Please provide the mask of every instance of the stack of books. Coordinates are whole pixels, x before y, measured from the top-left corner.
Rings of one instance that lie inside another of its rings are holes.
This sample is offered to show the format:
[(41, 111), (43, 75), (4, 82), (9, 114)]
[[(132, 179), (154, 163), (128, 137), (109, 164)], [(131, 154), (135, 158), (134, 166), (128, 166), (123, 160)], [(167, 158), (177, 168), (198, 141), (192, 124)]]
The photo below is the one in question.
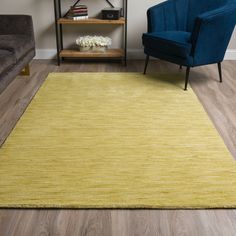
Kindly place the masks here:
[(67, 14), (67, 18), (75, 20), (81, 20), (88, 19), (88, 9), (86, 5), (85, 5), (77, 4), (79, 5), (72, 6)]

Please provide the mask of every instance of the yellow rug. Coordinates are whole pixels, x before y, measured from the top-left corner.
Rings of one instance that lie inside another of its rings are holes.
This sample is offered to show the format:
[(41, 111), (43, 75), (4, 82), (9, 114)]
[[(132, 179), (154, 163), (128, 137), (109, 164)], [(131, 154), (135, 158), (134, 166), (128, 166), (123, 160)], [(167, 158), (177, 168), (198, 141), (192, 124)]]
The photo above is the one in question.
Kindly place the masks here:
[(231, 208), (236, 207), (236, 163), (231, 156), (203, 108), (192, 91), (184, 92), (182, 88), (183, 82), (179, 75), (144, 75), (136, 73), (52, 73), (48, 78), (31, 103), (4, 145), (0, 150), (0, 207), (51, 208), (192, 208)]

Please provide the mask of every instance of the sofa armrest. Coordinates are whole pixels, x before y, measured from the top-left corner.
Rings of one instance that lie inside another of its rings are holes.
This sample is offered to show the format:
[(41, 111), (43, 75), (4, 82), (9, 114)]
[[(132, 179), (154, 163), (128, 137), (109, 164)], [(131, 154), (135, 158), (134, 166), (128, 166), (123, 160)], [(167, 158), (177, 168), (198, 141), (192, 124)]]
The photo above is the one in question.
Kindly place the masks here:
[(0, 35), (6, 34), (4, 35), (11, 34), (22, 34), (32, 36), (33, 39), (34, 37), (33, 24), (32, 17), (28, 15), (0, 15)]
[(235, 26), (236, 20), (236, 4), (229, 4), (229, 5), (201, 14), (196, 19), (191, 39), (192, 46), (192, 55), (194, 58), (194, 63), (198, 65), (207, 63), (207, 64), (219, 62), (223, 60), (224, 56), (232, 34)]
[(148, 9), (147, 13), (148, 25), (148, 33), (161, 31), (176, 30), (177, 27), (176, 22), (176, 14), (174, 2), (170, 0), (169, 0), (162, 3), (156, 5)]

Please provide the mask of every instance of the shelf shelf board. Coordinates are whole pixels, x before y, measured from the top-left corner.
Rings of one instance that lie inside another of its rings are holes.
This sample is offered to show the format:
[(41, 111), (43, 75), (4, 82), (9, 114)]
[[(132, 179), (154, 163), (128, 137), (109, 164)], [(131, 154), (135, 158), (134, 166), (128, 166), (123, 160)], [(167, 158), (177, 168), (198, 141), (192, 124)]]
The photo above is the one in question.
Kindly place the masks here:
[(124, 57), (124, 50), (122, 49), (107, 49), (106, 52), (83, 52), (76, 50), (62, 50), (60, 53), (60, 57), (71, 58), (120, 58)]
[(83, 20), (75, 20), (71, 19), (63, 18), (58, 19), (57, 23), (60, 24), (78, 24), (83, 25), (81, 24), (86, 24), (109, 25), (124, 25), (125, 23), (125, 17), (124, 19), (123, 17), (118, 20), (102, 20), (104, 19), (91, 18)]

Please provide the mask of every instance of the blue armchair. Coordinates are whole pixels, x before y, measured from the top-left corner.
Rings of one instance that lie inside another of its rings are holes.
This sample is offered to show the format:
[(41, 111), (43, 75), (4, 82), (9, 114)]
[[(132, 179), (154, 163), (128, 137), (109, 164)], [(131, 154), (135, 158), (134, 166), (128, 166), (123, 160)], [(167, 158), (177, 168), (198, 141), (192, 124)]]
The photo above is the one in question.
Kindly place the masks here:
[(148, 21), (148, 33), (143, 34), (142, 40), (143, 38), (144, 51), (146, 55), (144, 74), (146, 74), (147, 67), (149, 60), (149, 56), (155, 57), (164, 60), (177, 64), (181, 66), (186, 66), (185, 90), (187, 90), (189, 79), (190, 68), (203, 65), (217, 63), (220, 77), (220, 82), (222, 82), (221, 62), (223, 61), (225, 53), (234, 29), (236, 21), (236, 0), (169, 0), (148, 9), (147, 13)]

